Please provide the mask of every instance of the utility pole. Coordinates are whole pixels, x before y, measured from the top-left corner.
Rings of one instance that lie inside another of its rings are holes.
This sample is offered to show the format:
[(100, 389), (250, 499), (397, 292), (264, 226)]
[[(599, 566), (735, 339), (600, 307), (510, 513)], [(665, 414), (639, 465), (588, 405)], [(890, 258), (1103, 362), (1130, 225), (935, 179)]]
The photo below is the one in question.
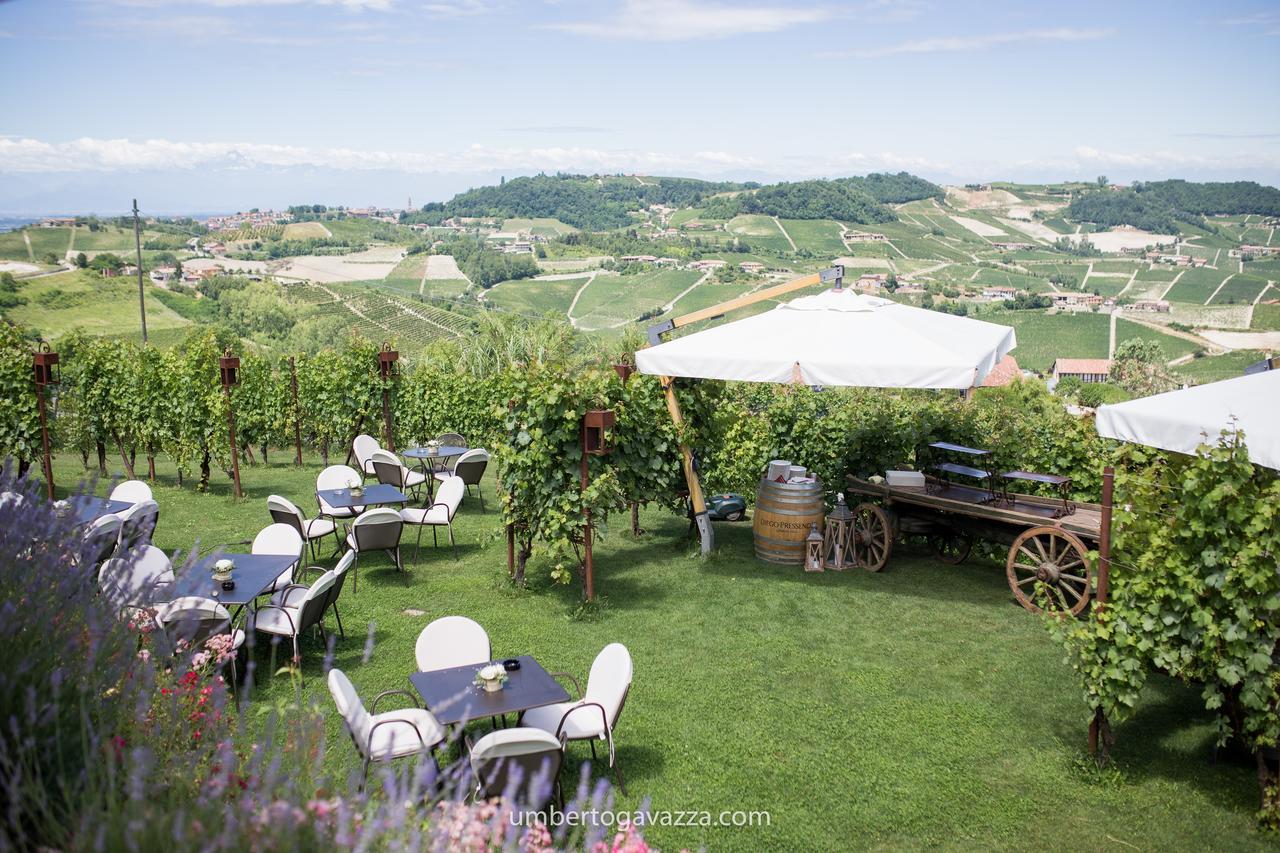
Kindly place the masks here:
[(141, 253), (139, 212), (136, 197), (133, 201), (133, 212), (134, 222), (137, 272), (142, 337), (143, 345), (148, 341), (145, 310), (145, 299), (143, 274), (143, 262)]

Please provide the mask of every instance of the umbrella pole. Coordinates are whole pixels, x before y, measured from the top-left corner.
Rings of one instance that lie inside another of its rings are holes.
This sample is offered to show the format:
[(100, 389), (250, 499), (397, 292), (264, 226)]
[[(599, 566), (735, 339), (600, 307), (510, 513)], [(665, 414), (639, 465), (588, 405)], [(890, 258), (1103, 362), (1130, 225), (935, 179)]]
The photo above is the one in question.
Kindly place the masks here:
[[(708, 517), (706, 505), (698, 474), (694, 466), (693, 454), (688, 445), (682, 441), (680, 447), (682, 462), (694, 516), (694, 520), (700, 534), (702, 555), (707, 556), (714, 547), (714, 532)], [(673, 377), (660, 377), (660, 379), (668, 410), (678, 432), (683, 422), (683, 416), (675, 393)]]

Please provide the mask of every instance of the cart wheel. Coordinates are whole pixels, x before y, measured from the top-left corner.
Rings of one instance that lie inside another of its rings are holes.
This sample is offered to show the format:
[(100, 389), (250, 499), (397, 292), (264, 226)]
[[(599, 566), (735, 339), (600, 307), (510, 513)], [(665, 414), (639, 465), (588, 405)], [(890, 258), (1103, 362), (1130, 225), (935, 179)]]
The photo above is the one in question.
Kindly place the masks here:
[(933, 534), (928, 537), (928, 543), (935, 555), (941, 562), (951, 565), (957, 565), (962, 563), (969, 557), (974, 541), (974, 536), (949, 528), (942, 532)]
[(1092, 575), (1085, 544), (1074, 534), (1058, 528), (1041, 526), (1025, 530), (1014, 542), (1010, 549), (1006, 569), (1008, 583), (1018, 602), (1027, 610), (1037, 613), (1044, 609), (1077, 615), (1087, 606), (1092, 594)]
[(892, 551), (893, 539), (893, 526), (889, 517), (881, 507), (870, 503), (861, 503), (853, 509), (854, 547), (855, 556), (859, 566), (869, 571), (877, 572), (884, 568)]

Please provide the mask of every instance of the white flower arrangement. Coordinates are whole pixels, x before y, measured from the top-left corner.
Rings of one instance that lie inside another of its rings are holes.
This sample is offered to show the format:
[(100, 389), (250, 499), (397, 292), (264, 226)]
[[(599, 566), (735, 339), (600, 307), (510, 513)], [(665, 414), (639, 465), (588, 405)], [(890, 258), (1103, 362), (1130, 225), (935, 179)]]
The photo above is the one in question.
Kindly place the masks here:
[(229, 579), (234, 568), (234, 562), (230, 559), (224, 558), (216, 561), (213, 567), (213, 575), (216, 580), (222, 580)]
[[(69, 514), (71, 510), (71, 505), (69, 501), (65, 500), (59, 500), (53, 503), (55, 514), (59, 517), (63, 517)], [(16, 504), (21, 502), (21, 496), (17, 496)]]
[(488, 691), (496, 691), (501, 689), (509, 678), (502, 664), (489, 664), (478, 670), (473, 683)]

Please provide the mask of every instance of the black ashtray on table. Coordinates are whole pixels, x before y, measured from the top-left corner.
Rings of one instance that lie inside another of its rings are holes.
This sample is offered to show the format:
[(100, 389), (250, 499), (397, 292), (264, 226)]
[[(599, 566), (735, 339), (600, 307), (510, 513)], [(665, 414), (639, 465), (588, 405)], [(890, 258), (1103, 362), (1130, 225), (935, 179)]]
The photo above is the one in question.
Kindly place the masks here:
[(509, 672), (519, 670), (521, 665), (519, 660), (515, 658), (502, 660), (502, 663), (504, 670)]

